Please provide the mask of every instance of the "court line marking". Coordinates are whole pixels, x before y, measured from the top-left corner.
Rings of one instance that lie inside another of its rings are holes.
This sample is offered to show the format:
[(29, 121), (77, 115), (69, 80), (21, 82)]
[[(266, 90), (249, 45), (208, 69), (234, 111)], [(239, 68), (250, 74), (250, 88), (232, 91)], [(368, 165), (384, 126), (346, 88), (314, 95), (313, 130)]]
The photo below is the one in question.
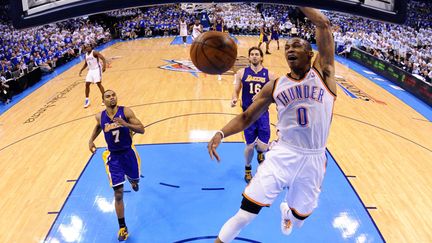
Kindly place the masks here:
[[(370, 126), (383, 131), (391, 134), (402, 139), (412, 143), (432, 153), (432, 149), (426, 147), (412, 140), (387, 129), (377, 126), (373, 124), (340, 114), (334, 113), (334, 116), (336, 116), (351, 120), (366, 125)], [(0, 152), (20, 142), (42, 133), (61, 126), (70, 123), (83, 119), (96, 116), (93, 114), (79, 118), (78, 118), (58, 124), (27, 136), (11, 143), (1, 148), (0, 147)], [(161, 119), (146, 125), (145, 124), (145, 128), (149, 127), (160, 122), (168, 120), (186, 116), (201, 115), (230, 115), (235, 116), (239, 114), (235, 113), (211, 112), (203, 112), (201, 113), (190, 113), (173, 116)], [(189, 100), (181, 100), (165, 101), (148, 103), (137, 105), (127, 106), (131, 108), (134, 107), (138, 107), (150, 105), (170, 103), (181, 102), (207, 101), (212, 101), (231, 100), (229, 99), (193, 99)]]
[(93, 158), (95, 154), (94, 152), (90, 157), (87, 162), (77, 179), (77, 183), (74, 183), (74, 184), (68, 195), (65, 200), (52, 223), (47, 233), (43, 242), (47, 242), (49, 236), (54, 226), (54, 225), (62, 211), (63, 211), (64, 207), (69, 199), (77, 184), (80, 179), (90, 163), (90, 162)]

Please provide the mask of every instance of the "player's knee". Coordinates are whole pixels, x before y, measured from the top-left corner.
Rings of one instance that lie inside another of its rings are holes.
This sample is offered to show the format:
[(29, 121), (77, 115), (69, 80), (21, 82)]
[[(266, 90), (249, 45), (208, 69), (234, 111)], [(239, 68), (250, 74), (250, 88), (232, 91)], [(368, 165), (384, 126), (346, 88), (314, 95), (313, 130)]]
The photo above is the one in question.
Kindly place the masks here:
[(123, 192), (117, 191), (115, 191), (115, 201), (118, 202), (122, 201), (123, 199)]
[(257, 151), (262, 152), (266, 152), (268, 149), (268, 144), (265, 144), (265, 143), (258, 140), (257, 145)]
[(119, 185), (119, 186), (114, 187), (114, 193), (115, 201), (118, 202), (122, 201), (123, 199), (123, 185)]
[(249, 151), (254, 149), (255, 145), (255, 143), (249, 143), (251, 144), (247, 144), (245, 150)]

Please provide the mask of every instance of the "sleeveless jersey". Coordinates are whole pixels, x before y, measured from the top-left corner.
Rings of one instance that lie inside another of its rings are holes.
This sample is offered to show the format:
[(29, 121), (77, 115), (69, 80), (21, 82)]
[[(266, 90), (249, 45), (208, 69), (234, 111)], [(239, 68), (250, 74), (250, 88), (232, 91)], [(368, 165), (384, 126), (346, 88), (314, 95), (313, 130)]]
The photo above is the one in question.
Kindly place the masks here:
[[(105, 139), (108, 146), (108, 150), (111, 152), (117, 152), (126, 150), (132, 147), (132, 138), (130, 129), (126, 127), (120, 126), (113, 122), (107, 114), (106, 110), (104, 110), (101, 115), (101, 126), (104, 133)], [(117, 112), (114, 117), (119, 117), (128, 122), (128, 121), (124, 114), (124, 106), (119, 106)]]
[(218, 19), (220, 18), (216, 19), (216, 31), (223, 31), (222, 19)]
[(252, 103), (252, 99), (264, 86), (268, 81), (269, 83), (269, 74), (267, 69), (266, 68), (262, 68), (258, 73), (255, 73), (250, 66), (245, 68), (243, 76), (241, 80), (243, 88), (242, 89), (242, 106), (243, 110), (246, 110)]
[(194, 39), (198, 37), (201, 33), (201, 25), (198, 25), (198, 26), (194, 24), (192, 31), (192, 36)]
[(278, 114), (278, 122), (277, 127), (279, 139), (293, 146), (306, 149), (324, 149), (326, 145), (333, 113), (333, 106), (335, 97), (321, 79), (320, 74), (312, 67), (301, 81), (292, 79), (287, 76), (282, 76), (275, 84), (273, 95), (275, 101)]
[(91, 70), (95, 70), (100, 68), (98, 60), (98, 58), (94, 57), (93, 51), (91, 51), (90, 54), (86, 53), (85, 55), (85, 59), (87, 63), (89, 69)]
[(187, 25), (186, 21), (180, 21), (180, 36), (187, 36)]
[(278, 34), (279, 30), (279, 28), (275, 25), (273, 25), (272, 28), (272, 35)]

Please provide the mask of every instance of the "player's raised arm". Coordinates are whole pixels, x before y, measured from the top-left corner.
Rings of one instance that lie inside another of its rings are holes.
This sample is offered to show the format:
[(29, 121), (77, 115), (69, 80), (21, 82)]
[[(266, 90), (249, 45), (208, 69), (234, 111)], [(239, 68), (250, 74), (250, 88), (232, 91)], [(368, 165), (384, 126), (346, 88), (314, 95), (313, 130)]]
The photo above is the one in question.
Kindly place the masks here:
[(211, 158), (215, 157), (220, 162), (220, 158), (216, 151), (216, 149), (220, 143), (223, 138), (237, 133), (242, 131), (248, 127), (260, 117), (262, 113), (268, 110), (269, 107), (273, 101), (273, 97), (272, 94), (275, 81), (273, 80), (268, 82), (258, 94), (254, 102), (249, 106), (247, 110), (238, 115), (234, 118), (218, 132), (215, 134), (208, 144), (208, 151)]
[(334, 60), (335, 50), (335, 45), (330, 22), (328, 18), (322, 13), (319, 10), (307, 7), (300, 7), (301, 10), (306, 16), (316, 27), (316, 39), (319, 53), (313, 65), (321, 74), (328, 88), (336, 95), (336, 89)]

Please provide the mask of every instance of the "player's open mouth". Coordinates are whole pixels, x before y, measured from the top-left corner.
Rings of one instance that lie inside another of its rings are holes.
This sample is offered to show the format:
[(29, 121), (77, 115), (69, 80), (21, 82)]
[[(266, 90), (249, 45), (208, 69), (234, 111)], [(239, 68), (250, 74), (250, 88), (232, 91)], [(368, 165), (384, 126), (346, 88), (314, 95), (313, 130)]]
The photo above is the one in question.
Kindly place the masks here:
[(288, 55), (288, 60), (293, 61), (293, 60), (297, 60), (297, 57), (294, 55)]

